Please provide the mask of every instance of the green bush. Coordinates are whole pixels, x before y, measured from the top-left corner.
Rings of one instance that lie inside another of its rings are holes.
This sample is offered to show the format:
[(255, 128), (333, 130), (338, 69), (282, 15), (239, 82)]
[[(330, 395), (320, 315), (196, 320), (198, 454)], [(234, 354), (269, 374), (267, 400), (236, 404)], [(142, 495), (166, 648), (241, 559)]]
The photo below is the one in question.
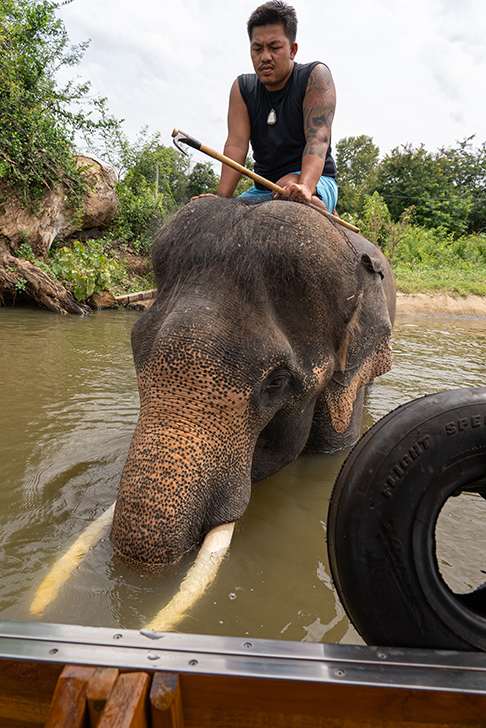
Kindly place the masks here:
[(434, 267), (442, 267), (472, 265), (486, 266), (486, 235), (465, 236), (455, 239), (453, 235), (442, 228), (428, 230), (418, 226), (411, 226), (403, 240), (397, 247), (395, 253), (396, 262), (424, 264)]
[(486, 235), (463, 237), (456, 239), (442, 228), (427, 230), (417, 226), (411, 226), (404, 240), (397, 246), (392, 264), (399, 290), (405, 293), (412, 293), (428, 291), (438, 291), (451, 293), (455, 295), (486, 295)]
[(92, 242), (86, 248), (81, 242), (75, 241), (72, 249), (64, 247), (57, 251), (49, 262), (49, 267), (56, 278), (62, 282), (68, 282), (72, 284), (75, 298), (80, 301), (87, 299), (94, 293), (102, 293), (109, 285), (113, 277), (120, 273), (121, 264), (109, 259), (105, 253), (101, 244)]
[(110, 230), (108, 237), (112, 240), (122, 240), (132, 244), (138, 254), (149, 256), (154, 232), (161, 225), (163, 218), (167, 211), (163, 195), (155, 196), (150, 186), (146, 183), (139, 185), (138, 192), (134, 193), (126, 183), (118, 183), (117, 192), (120, 204), (119, 213)]
[[(34, 207), (46, 189), (63, 182), (68, 200), (74, 210), (79, 208), (87, 191), (86, 181), (76, 163), (75, 134), (83, 134), (87, 139), (100, 130), (106, 131), (117, 126), (117, 122), (107, 115), (105, 100), (90, 95), (90, 84), (72, 78), (63, 86), (58, 85), (58, 70), (70, 68), (80, 63), (89, 42), (71, 45), (62, 20), (55, 15), (64, 3), (53, 0), (0, 0), (0, 178), (19, 191), (25, 205)], [(99, 117), (97, 121), (92, 118), (93, 111)]]

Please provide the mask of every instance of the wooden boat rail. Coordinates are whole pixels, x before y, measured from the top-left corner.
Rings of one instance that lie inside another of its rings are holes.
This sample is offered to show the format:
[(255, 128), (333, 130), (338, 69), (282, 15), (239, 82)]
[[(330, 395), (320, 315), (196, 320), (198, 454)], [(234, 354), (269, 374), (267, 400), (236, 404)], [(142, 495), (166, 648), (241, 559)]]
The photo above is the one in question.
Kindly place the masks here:
[(458, 652), (263, 640), (99, 628), (24, 622), (0, 622), (0, 726), (15, 728), (37, 726), (128, 726), (138, 727), (169, 726), (176, 728), (235, 726), (276, 727), (345, 726), (414, 727), (431, 726), (484, 726), (486, 722), (486, 653)]

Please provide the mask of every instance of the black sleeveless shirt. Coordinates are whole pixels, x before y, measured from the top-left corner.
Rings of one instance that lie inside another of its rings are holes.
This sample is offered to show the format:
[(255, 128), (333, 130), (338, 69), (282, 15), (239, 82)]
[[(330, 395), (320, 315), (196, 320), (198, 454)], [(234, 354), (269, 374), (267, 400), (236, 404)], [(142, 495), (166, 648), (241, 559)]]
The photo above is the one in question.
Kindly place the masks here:
[[(251, 126), (250, 142), (252, 146), (255, 163), (254, 168), (257, 173), (273, 182), (277, 182), (283, 175), (301, 170), (303, 152), (306, 144), (304, 130), (303, 103), (309, 77), (313, 68), (320, 63), (299, 64), (294, 62), (293, 70), (284, 87), (278, 91), (269, 92), (255, 74), (243, 74), (238, 77), (239, 90), (248, 109)], [(329, 144), (322, 174), (336, 178), (336, 167)], [(276, 123), (267, 124), (267, 118), (273, 108), (276, 114)], [(255, 181), (255, 186), (261, 190), (267, 189)]]

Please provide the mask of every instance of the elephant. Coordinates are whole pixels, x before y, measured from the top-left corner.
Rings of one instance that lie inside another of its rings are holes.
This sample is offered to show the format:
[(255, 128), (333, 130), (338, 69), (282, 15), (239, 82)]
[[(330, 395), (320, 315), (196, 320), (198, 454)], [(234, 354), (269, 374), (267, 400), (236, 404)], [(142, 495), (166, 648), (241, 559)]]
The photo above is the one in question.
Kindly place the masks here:
[(249, 501), (252, 484), (276, 473), (303, 452), (332, 452), (351, 446), (359, 438), (365, 385), (392, 367), (391, 342), (396, 293), (392, 271), (383, 253), (368, 241), (303, 204), (281, 200), (249, 205), (235, 199), (201, 198), (187, 204), (164, 224), (154, 239), (152, 256), (158, 294), (153, 304), (134, 324), (131, 340), (140, 398), (140, 412), (121, 479), (111, 534), (114, 552), (130, 563), (158, 566), (174, 563), (203, 540), (214, 527), (239, 520)]

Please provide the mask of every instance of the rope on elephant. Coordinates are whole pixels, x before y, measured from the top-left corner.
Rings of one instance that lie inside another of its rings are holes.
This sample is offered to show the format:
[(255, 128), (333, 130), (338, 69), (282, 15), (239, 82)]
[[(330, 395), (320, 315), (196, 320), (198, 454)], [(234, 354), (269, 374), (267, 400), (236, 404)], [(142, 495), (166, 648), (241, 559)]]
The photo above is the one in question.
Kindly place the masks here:
[(114, 513), (115, 503), (100, 516), (83, 530), (79, 537), (64, 555), (57, 561), (52, 569), (42, 582), (35, 594), (29, 610), (32, 615), (41, 615), (45, 609), (56, 597), (73, 570), (77, 567), (93, 544), (100, 539), (112, 522)]
[(224, 556), (230, 545), (234, 529), (235, 523), (233, 522), (228, 524), (224, 524), (213, 529), (206, 536), (194, 564), (181, 584), (178, 592), (169, 603), (156, 616), (147, 626), (146, 629), (157, 631), (170, 631), (180, 622), (190, 607), (202, 596), (206, 589), (213, 581)]

